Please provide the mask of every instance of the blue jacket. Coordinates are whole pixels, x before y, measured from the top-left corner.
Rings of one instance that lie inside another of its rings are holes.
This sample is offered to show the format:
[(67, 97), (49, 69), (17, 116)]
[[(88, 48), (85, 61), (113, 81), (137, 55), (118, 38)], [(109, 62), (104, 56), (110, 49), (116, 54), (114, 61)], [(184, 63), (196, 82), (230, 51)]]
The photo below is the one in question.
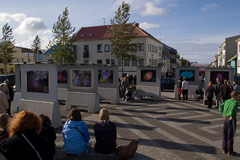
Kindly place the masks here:
[[(85, 152), (87, 148), (87, 144), (90, 139), (88, 130), (86, 124), (82, 121), (76, 121), (68, 120), (65, 124), (62, 131), (64, 144), (63, 147), (66, 153), (71, 154), (81, 154)], [(78, 132), (75, 128), (76, 127), (81, 133)], [(82, 135), (83, 133), (83, 137)]]

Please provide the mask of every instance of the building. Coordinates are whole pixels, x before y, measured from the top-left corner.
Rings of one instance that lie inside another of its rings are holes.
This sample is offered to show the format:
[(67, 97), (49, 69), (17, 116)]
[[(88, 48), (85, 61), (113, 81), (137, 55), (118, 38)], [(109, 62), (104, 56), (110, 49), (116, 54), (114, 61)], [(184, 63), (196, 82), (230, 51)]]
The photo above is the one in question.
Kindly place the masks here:
[(239, 37), (236, 41), (237, 45), (237, 73), (239, 76), (240, 72), (240, 39)]
[[(15, 73), (15, 67), (14, 63), (34, 62), (33, 61), (33, 57), (34, 55), (31, 49), (20, 47), (16, 47), (14, 48), (15, 52), (13, 53), (13, 57), (14, 57), (11, 64), (8, 64), (6, 70), (7, 68), (7, 70), (8, 75), (10, 73)], [(3, 63), (0, 63), (0, 74), (4, 74), (5, 72), (5, 67)]]
[[(121, 60), (114, 57), (111, 53), (111, 43), (110, 38), (112, 38), (111, 34), (106, 31), (112, 25), (102, 25), (104, 26), (85, 27), (81, 28), (76, 34), (76, 40), (73, 44), (77, 49), (77, 58), (76, 63), (87, 63), (109, 65), (114, 65), (121, 66)], [(123, 64), (124, 66), (124, 73), (127, 73), (135, 75), (137, 66), (157, 66), (163, 63), (162, 59), (163, 53), (162, 55), (163, 43), (158, 40), (148, 33), (139, 27), (139, 23), (136, 23), (136, 28), (133, 33), (136, 33), (136, 38), (132, 40), (132, 43), (136, 43), (137, 45), (136, 53), (137, 59), (125, 60)]]
[(237, 36), (229, 37), (224, 40), (224, 41), (218, 49), (218, 67), (225, 67), (230, 66), (230, 59), (234, 57), (237, 53), (237, 44), (236, 40), (240, 38), (240, 35)]

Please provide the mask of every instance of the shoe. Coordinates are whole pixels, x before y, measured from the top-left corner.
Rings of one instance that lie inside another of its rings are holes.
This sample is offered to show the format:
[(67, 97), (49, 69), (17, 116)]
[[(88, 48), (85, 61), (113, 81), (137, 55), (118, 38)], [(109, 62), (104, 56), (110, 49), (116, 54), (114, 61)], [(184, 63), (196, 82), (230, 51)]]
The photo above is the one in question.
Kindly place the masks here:
[(228, 151), (224, 150), (223, 149), (223, 154), (228, 154)]
[(236, 152), (232, 151), (233, 152), (228, 152), (228, 155), (231, 156), (236, 156), (238, 154)]

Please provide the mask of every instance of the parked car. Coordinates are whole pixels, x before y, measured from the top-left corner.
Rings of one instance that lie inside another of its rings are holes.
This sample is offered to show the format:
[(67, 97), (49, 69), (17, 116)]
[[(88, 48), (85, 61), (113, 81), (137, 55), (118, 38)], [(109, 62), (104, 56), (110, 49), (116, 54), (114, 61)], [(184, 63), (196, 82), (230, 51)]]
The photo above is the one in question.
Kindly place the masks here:
[(175, 80), (174, 78), (161, 78), (161, 91), (165, 90), (163, 89), (174, 90)]
[(15, 75), (13, 74), (3, 74), (5, 75), (0, 75), (0, 83), (3, 83), (7, 78), (9, 81), (9, 85), (12, 86), (15, 84)]

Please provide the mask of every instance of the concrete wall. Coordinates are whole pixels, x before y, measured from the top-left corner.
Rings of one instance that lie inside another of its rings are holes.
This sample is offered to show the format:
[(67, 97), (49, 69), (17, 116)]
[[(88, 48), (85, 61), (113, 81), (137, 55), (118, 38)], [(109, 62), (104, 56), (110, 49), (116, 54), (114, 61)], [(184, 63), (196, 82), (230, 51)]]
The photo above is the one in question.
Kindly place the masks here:
[[(98, 71), (113, 70), (113, 83), (99, 83), (98, 81), (98, 87), (114, 88), (117, 88), (119, 83), (118, 76), (118, 67), (116, 66), (104, 66), (98, 65)], [(98, 80), (98, 77), (97, 78)]]

